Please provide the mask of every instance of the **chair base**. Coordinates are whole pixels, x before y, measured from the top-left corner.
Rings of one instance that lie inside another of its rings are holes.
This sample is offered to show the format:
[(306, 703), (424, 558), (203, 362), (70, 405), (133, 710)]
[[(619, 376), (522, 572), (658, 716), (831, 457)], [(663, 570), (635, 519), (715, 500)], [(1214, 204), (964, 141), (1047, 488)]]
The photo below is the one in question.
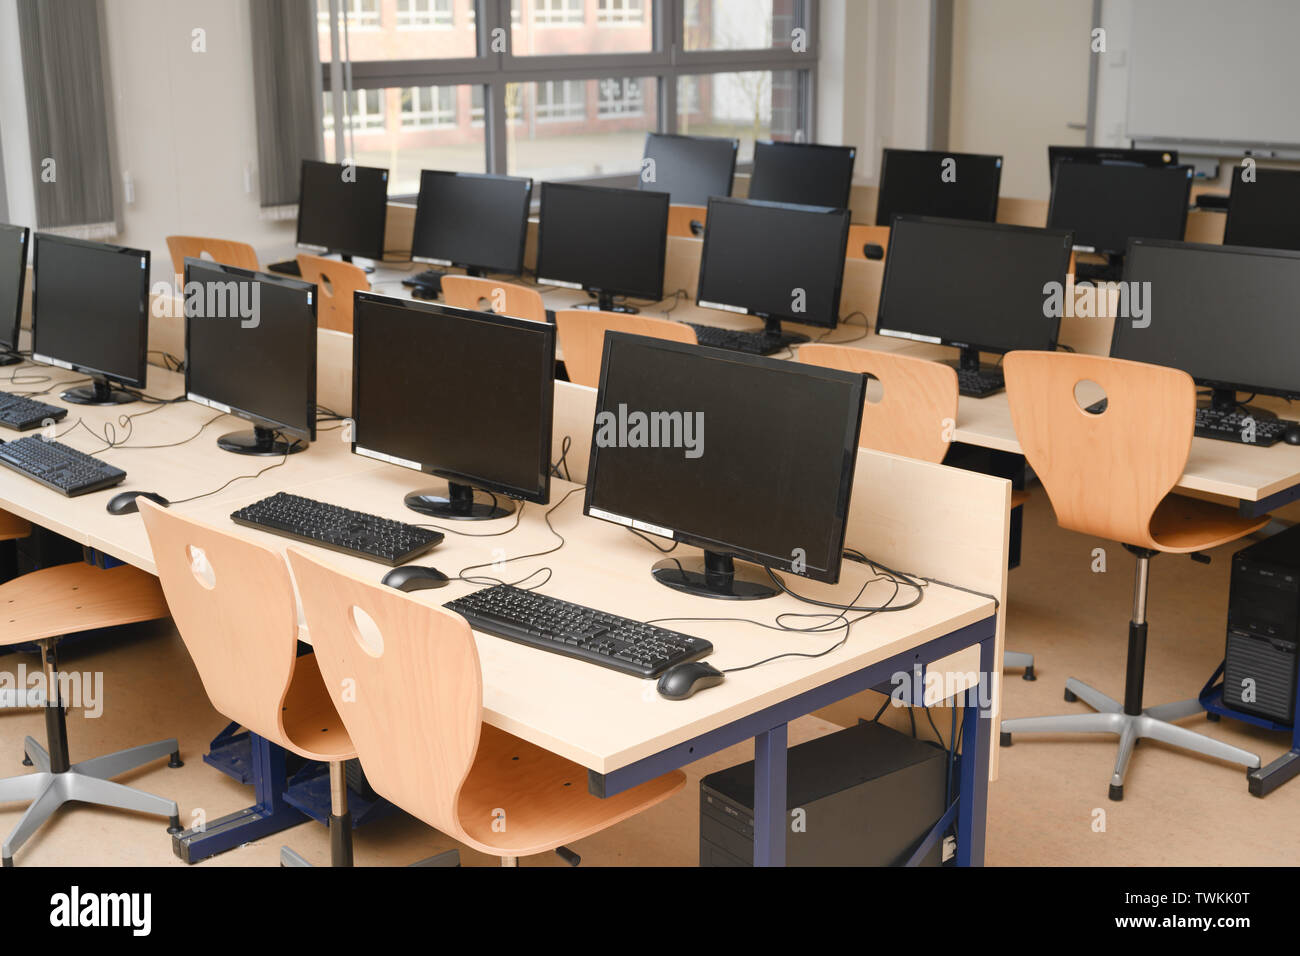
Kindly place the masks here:
[(52, 772), (50, 756), (45, 748), (29, 736), (24, 741), (26, 756), (36, 768), (36, 772), (0, 780), (0, 802), (30, 800), (29, 808), (5, 840), (0, 854), (5, 867), (13, 866), (13, 855), (63, 804), (74, 801), (102, 807), (110, 807), (166, 816), (169, 820), (168, 833), (180, 833), (179, 809), (174, 801), (113, 782), (111, 778), (164, 757), (170, 758), (169, 766), (180, 767), (177, 740), (171, 739), (131, 748), (78, 763), (61, 772)]
[(1171, 722), (1204, 712), (1197, 698), (1146, 708), (1139, 714), (1127, 714), (1120, 703), (1079, 680), (1070, 677), (1066, 682), (1065, 697), (1067, 701), (1082, 700), (1096, 712), (1089, 713), (1010, 719), (1001, 722), (1001, 746), (1011, 746), (1014, 733), (1111, 733), (1119, 736), (1119, 749), (1110, 785), (1109, 799), (1122, 801), (1124, 781), (1135, 745), (1139, 739), (1153, 739), (1204, 755), (1239, 764), (1250, 770), (1261, 767), (1260, 758), (1255, 754), (1176, 725)]
[(1022, 680), (1030, 681), (1036, 681), (1036, 675), (1034, 665), (1034, 656), (1030, 653), (1010, 651), (1004, 651), (1003, 660), (1003, 668), (1023, 668)]

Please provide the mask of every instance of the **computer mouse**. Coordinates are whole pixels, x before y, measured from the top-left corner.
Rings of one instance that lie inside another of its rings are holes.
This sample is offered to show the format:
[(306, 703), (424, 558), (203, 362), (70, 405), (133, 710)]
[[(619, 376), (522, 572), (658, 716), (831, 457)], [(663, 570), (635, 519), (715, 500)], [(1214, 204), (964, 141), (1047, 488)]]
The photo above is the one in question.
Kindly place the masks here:
[(1300, 422), (1291, 422), (1285, 430), (1283, 438), (1286, 443), (1292, 445), (1300, 445)]
[(409, 565), (396, 568), (388, 572), (382, 580), (383, 584), (405, 592), (442, 587), (448, 584), (450, 579), (436, 568), (416, 565)]
[(725, 674), (706, 662), (699, 661), (675, 665), (661, 675), (657, 684), (658, 693), (663, 697), (674, 700), (682, 700), (693, 696), (697, 691), (721, 684), (725, 679)]
[(169, 506), (170, 502), (165, 498), (157, 493), (140, 491), (125, 491), (114, 496), (106, 505), (107, 512), (113, 515), (120, 515), (138, 513), (138, 506), (136, 499), (142, 496), (151, 500), (164, 507)]
[(872, 243), (866, 243), (863, 247), (863, 253), (865, 258), (869, 260), (878, 260), (883, 259), (885, 252), (884, 248), (880, 244)]

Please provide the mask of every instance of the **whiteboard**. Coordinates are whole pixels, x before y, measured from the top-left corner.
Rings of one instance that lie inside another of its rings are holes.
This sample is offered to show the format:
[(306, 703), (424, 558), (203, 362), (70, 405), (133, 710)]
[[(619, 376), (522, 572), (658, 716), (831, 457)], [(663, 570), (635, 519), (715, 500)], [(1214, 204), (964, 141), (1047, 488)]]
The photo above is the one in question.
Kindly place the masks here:
[(1300, 3), (1295, 0), (1134, 0), (1128, 71), (1127, 136), (1134, 140), (1238, 144), (1245, 146), (1300, 146)]

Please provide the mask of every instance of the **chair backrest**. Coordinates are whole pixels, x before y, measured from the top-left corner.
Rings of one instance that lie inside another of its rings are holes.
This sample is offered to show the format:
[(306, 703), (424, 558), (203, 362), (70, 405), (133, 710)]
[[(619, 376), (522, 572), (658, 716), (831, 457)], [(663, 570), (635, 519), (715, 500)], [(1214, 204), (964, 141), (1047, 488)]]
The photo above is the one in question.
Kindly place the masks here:
[(169, 609), (215, 709), (234, 722), (282, 746), (292, 745), (285, 733), (281, 709), (295, 670), (298, 624), (297, 606), (286, 561), (279, 552), (185, 517), (142, 498), (138, 502), (152, 548), (156, 569)]
[[(670, 204), (667, 231), (667, 235), (689, 238), (702, 238), (704, 225), (707, 219), (707, 207), (703, 206), (684, 204)], [(700, 232), (696, 234), (691, 223), (698, 223)]]
[(205, 251), (216, 263), (256, 271), (260, 270), (256, 253), (251, 245), (239, 241), (202, 237), (173, 235), (165, 238), (173, 262), (174, 274), (183, 275), (185, 258), (201, 258)]
[(494, 313), (541, 322), (547, 321), (545, 306), (541, 295), (538, 291), (519, 284), (483, 278), (455, 275), (445, 275), (440, 282), (444, 301), (450, 306), (478, 311), (485, 307)]
[(875, 244), (887, 251), (889, 241), (890, 227), (885, 226), (858, 224), (851, 224), (849, 228), (846, 249), (846, 258), (866, 260), (864, 249), (865, 244)]
[(590, 387), (598, 387), (606, 331), (622, 332), (697, 345), (696, 332), (689, 326), (675, 321), (634, 314), (617, 313), (600, 310), (556, 310), (557, 342), (571, 382)]
[[(1150, 534), (1150, 522), (1155, 509), (1176, 484), (1185, 467), (1194, 433), (1195, 388), (1192, 378), (1181, 370), (1100, 356), (1054, 352), (1018, 351), (1007, 354), (1002, 362), (1013, 426), (1025, 457), (1041, 481), (1062, 527), (1136, 546), (1157, 548)], [(1081, 382), (1095, 382), (1104, 392), (1108, 404), (1101, 414), (1088, 413), (1076, 400), (1075, 388)]]
[(925, 461), (942, 462), (948, 450), (956, 420), (959, 394), (957, 374), (953, 367), (940, 363), (894, 353), (832, 345), (808, 344), (797, 349), (797, 358), (804, 363), (870, 375), (879, 380), (880, 398), (874, 402), (874, 389), (869, 389), (868, 400), (864, 402), (859, 444), (863, 447)]
[(477, 649), (470, 627), (461, 616), (330, 566), (292, 547), (288, 554), (321, 673), (374, 789), (396, 805), (452, 837), (459, 838), (463, 832), (458, 813), (459, 792), (476, 756), (481, 728), (482, 679)]
[(350, 263), (307, 254), (299, 254), (296, 258), (303, 281), (313, 283), (317, 286), (317, 328), (333, 330), (352, 334), (353, 328), (354, 291), (368, 291), (371, 287), (364, 269)]

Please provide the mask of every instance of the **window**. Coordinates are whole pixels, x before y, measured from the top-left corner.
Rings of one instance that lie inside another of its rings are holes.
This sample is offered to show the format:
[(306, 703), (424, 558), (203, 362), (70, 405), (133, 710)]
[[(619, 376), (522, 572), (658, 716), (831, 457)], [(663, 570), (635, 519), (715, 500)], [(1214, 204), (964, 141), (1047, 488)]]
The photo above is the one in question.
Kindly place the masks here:
[[(345, 97), (344, 104), (348, 119), (347, 128), (354, 133), (381, 131), (385, 128), (384, 90), (380, 89), (353, 90), (351, 97)], [(332, 133), (334, 128), (333, 99), (331, 92), (327, 91), (323, 95), (323, 125), (325, 130)]]
[(533, 22), (539, 26), (564, 26), (581, 25), (584, 21), (584, 0), (533, 0)]
[(803, 135), (799, 125), (799, 104), (802, 100), (800, 79), (795, 71), (751, 71), (684, 76), (678, 78), (678, 133), (732, 137), (741, 141), (737, 161), (746, 162), (752, 160), (754, 142), (761, 139), (794, 140)]
[(564, 81), (550, 81), (534, 84), (535, 96), (534, 118), (539, 122), (580, 119), (586, 119), (586, 82), (579, 80), (566, 80)]
[(436, 87), (415, 87), (403, 89), (401, 93), (401, 129), (406, 130), (455, 128), (457, 124), (457, 88), (448, 86)]
[[(379, 0), (341, 0), (340, 5), (349, 31), (359, 29), (378, 29), (380, 25), (380, 17)], [(329, 26), (329, 0), (318, 0), (318, 20), (322, 29), (328, 34)]]
[(644, 112), (644, 97), (640, 80), (633, 78), (608, 78), (599, 81), (598, 116), (602, 118), (625, 116), (641, 116)]
[(793, 29), (801, 24), (799, 0), (687, 0), (683, 2), (683, 45), (685, 50), (754, 50), (778, 47), (790, 48), (793, 40)]
[(470, 114), (470, 118), (472, 126), (482, 126), (485, 120), (484, 93), (484, 87), (480, 85), (472, 86)]
[(691, 117), (701, 111), (700, 76), (684, 76), (679, 79), (678, 86), (678, 111), (680, 116)]
[(597, 24), (601, 26), (634, 26), (643, 24), (645, 20), (644, 0), (599, 0), (597, 10)]
[[(399, 29), (409, 29), (439, 27), (449, 28), (454, 26), (453, 0), (397, 0), (396, 17), (396, 24)], [(472, 22), (474, 6), (471, 1), (470, 12)]]

